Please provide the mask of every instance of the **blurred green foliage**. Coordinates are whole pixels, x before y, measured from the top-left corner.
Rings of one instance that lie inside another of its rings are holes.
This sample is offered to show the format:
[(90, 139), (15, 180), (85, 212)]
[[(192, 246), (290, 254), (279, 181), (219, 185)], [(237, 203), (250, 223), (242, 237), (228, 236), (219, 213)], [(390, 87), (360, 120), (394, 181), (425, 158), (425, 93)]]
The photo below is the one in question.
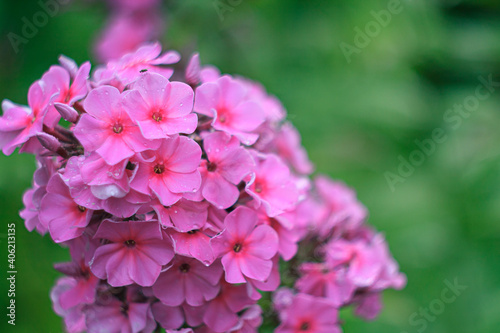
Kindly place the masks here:
[[(303, 142), (319, 173), (326, 173), (353, 186), (370, 212), (369, 222), (386, 235), (392, 251), (409, 280), (406, 290), (385, 292), (385, 310), (376, 321), (368, 323), (354, 317), (350, 310), (342, 311), (345, 333), (364, 332), (415, 333), (424, 326), (410, 324), (410, 317), (441, 297), (445, 280), (457, 280), (469, 287), (440, 314), (427, 321), (423, 333), (485, 333), (500, 332), (500, 144), (500, 91), (496, 91), (456, 127), (443, 119), (445, 112), (474, 94), (480, 74), (500, 82), (500, 2), (491, 0), (469, 1), (454, 0), (402, 1), (402, 10), (348, 62), (339, 45), (343, 43), (354, 44), (356, 26), (363, 30), (374, 18), (371, 12), (386, 9), (389, 1), (244, 0), (219, 16), (212, 0), (169, 0), (165, 10), (167, 28), (164, 46), (182, 51), (184, 57), (199, 49), (203, 64), (213, 63), (226, 73), (237, 73), (262, 82), (270, 93), (277, 95), (288, 109), (290, 119), (303, 135)], [(48, 238), (27, 232), (17, 213), (22, 207), (22, 193), (30, 184), (35, 165), (33, 157), (15, 154), (9, 157), (0, 156), (1, 253), (6, 254), (0, 259), (1, 275), (5, 276), (7, 256), (5, 237), (8, 223), (17, 223), (17, 319), (15, 327), (8, 326), (4, 315), (8, 300), (6, 279), (2, 278), (0, 284), (2, 314), (0, 332), (62, 332), (61, 320), (53, 313), (48, 293), (58, 275), (52, 268), (52, 263), (69, 259), (67, 250), (59, 248)], [(41, 8), (37, 1), (0, 1), (0, 96), (24, 104), (29, 85), (43, 74), (61, 53), (81, 62), (92, 57), (91, 44), (106, 18), (106, 7), (101, 3), (75, 0), (54, 17), (16, 54), (7, 39), (8, 32), (21, 33), (24, 15), (29, 18)], [(429, 139), (436, 128), (444, 128), (447, 139), (408, 177), (392, 191), (384, 176), (387, 171), (397, 174), (401, 157), (407, 159), (418, 147), (414, 141)]]

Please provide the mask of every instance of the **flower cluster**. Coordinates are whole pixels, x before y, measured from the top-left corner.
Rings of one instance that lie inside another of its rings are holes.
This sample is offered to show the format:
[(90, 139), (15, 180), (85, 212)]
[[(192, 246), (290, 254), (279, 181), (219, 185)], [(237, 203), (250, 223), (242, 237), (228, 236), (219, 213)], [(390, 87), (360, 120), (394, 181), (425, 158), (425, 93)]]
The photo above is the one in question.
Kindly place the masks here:
[(33, 186), (23, 197), (25, 207), (20, 213), (28, 229), (49, 235), (57, 243), (69, 247), (72, 261), (54, 265), (65, 276), (58, 280), (51, 294), (55, 312), (63, 317), (67, 332), (152, 332), (161, 327), (168, 332), (257, 332), (263, 321), (259, 300), (273, 291), (273, 305), (265, 308), (267, 320), (279, 325), (276, 332), (340, 332), (338, 309), (353, 304), (361, 317), (374, 318), (381, 308), (379, 297), (381, 291), (388, 288), (402, 288), (406, 282), (382, 237), (364, 224), (367, 213), (351, 189), (322, 176), (309, 180), (313, 169), (295, 128), (285, 120), (286, 112), (278, 100), (256, 83), (244, 78), (222, 75), (214, 67), (201, 67), (196, 53), (185, 70), (171, 68), (181, 57), (174, 51), (162, 53), (160, 44), (149, 44), (92, 71), (88, 62), (79, 66), (65, 56), (29, 88), (27, 107), (5, 100), (2, 105), (4, 114), (0, 119), (0, 147), (7, 156), (17, 150), (37, 155), (38, 168), (34, 175)]

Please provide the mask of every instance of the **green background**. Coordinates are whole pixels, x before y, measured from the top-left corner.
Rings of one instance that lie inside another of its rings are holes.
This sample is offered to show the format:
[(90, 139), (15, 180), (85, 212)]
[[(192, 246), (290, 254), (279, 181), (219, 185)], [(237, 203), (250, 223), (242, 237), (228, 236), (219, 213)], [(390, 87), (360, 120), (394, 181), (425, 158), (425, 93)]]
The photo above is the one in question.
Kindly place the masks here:
[[(369, 222), (385, 234), (395, 257), (408, 277), (408, 286), (402, 291), (384, 292), (385, 309), (375, 322), (366, 322), (353, 316), (350, 310), (342, 312), (345, 332), (411, 333), (416, 332), (442, 333), (500, 333), (500, 157), (500, 91), (495, 91), (456, 126), (442, 119), (446, 111), (474, 94), (481, 75), (500, 82), (500, 3), (492, 0), (461, 1), (457, 0), (402, 1), (402, 10), (348, 61), (340, 49), (341, 42), (354, 45), (355, 27), (362, 29), (374, 19), (371, 12), (387, 9), (388, 1), (322, 1), (318, 0), (240, 1), (221, 2), (236, 4), (220, 18), (212, 0), (170, 0), (165, 9), (167, 27), (164, 46), (182, 51), (184, 57), (199, 49), (203, 64), (213, 63), (226, 73), (238, 73), (263, 83), (269, 92), (279, 97), (288, 110), (290, 119), (302, 134), (304, 144), (319, 173), (326, 173), (353, 186), (370, 212)], [(52, 311), (48, 293), (58, 275), (51, 263), (66, 260), (69, 254), (46, 237), (27, 232), (17, 212), (22, 208), (22, 192), (29, 187), (35, 166), (33, 157), (15, 154), (9, 157), (0, 156), (0, 254), (1, 332), (62, 332), (61, 320)], [(29, 18), (42, 9), (36, 1), (1, 0), (0, 6), (0, 97), (24, 104), (29, 85), (43, 74), (61, 53), (81, 62), (92, 58), (90, 45), (104, 22), (107, 8), (100, 2), (78, 1), (65, 5), (16, 55), (7, 38), (9, 31), (20, 35), (24, 16)], [(5, 312), (8, 301), (5, 275), (7, 260), (6, 239), (7, 223), (17, 223), (17, 314), (15, 327), (7, 326)], [(415, 141), (430, 139), (435, 128), (444, 129), (446, 136), (414, 171), (392, 190), (383, 175), (387, 172), (398, 173), (399, 156), (406, 160), (418, 147)], [(469, 287), (441, 313), (424, 325), (410, 325), (411, 314), (436, 303), (446, 286), (445, 282), (455, 280)]]

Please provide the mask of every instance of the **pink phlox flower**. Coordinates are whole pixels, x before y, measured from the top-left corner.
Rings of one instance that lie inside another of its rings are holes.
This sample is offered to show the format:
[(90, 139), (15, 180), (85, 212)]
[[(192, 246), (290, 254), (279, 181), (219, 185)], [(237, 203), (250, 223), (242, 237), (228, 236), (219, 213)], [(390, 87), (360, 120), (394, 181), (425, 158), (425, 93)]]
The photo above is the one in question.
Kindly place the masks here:
[(274, 142), (278, 155), (293, 166), (296, 171), (301, 174), (308, 174), (313, 173), (314, 167), (308, 157), (306, 150), (301, 144), (301, 140), (300, 135), (295, 127), (290, 123), (288, 122), (283, 124), (276, 136)]
[(327, 237), (336, 232), (343, 232), (358, 229), (367, 217), (367, 209), (357, 200), (355, 192), (342, 183), (333, 181), (325, 176), (318, 176), (315, 180), (316, 189), (320, 196), (323, 202), (323, 216), (320, 218), (319, 231), (323, 237)]
[(155, 329), (157, 325), (152, 313), (149, 301), (145, 303), (137, 300), (137, 289), (128, 287), (126, 293), (126, 298), (122, 301), (110, 295), (97, 301), (94, 305), (87, 307), (84, 312), (86, 316), (87, 330), (88, 333), (152, 333)]
[(293, 228), (294, 226), (290, 216), (295, 217), (289, 213), (279, 215), (272, 218), (268, 216), (262, 208), (256, 212), (258, 212), (259, 220), (260, 223), (264, 223), (270, 226), (275, 230), (278, 236), (279, 242), (279, 246), (278, 251), (281, 256), (283, 260), (287, 261), (294, 257), (297, 252), (298, 248), (297, 244), (300, 239), (300, 234), (296, 232)]
[(64, 309), (68, 309), (76, 306), (80, 304), (91, 304), (95, 302), (96, 289), (99, 282), (99, 279), (92, 274), (89, 268), (82, 259), (78, 262), (59, 263), (54, 265), (54, 268), (64, 274), (70, 277), (74, 280), (68, 289), (60, 295), (59, 300), (60, 306)]
[(181, 307), (177, 306), (170, 306), (166, 305), (161, 302), (157, 302), (152, 305), (152, 312), (155, 320), (160, 323), (160, 325), (168, 331), (176, 332), (175, 330), (181, 327), (184, 322), (184, 315)]
[(261, 107), (265, 114), (266, 120), (273, 124), (281, 122), (286, 116), (286, 111), (281, 102), (274, 96), (269, 96), (264, 87), (259, 83), (248, 79), (243, 77), (238, 77), (235, 79), (247, 88), (248, 92), (248, 99), (256, 101)]
[(333, 303), (324, 299), (305, 294), (297, 294), (294, 298), (291, 305), (281, 314), (282, 318), (282, 324), (274, 331), (277, 333), (341, 333), (342, 331), (339, 326), (337, 309)]
[(219, 282), (222, 275), (223, 270), (220, 262), (216, 262), (209, 266), (206, 266), (197, 260), (191, 258), (176, 256), (172, 262), (160, 275), (158, 279), (153, 286), (154, 295), (159, 298), (163, 304), (171, 306), (178, 306), (185, 302), (192, 306), (200, 306), (214, 298), (218, 295), (220, 288)]
[(226, 281), (230, 283), (245, 283), (247, 277), (259, 281), (264, 281), (270, 276), (273, 265), (272, 259), (278, 250), (278, 236), (274, 230), (268, 225), (261, 225), (257, 226), (258, 220), (257, 214), (252, 209), (241, 206), (226, 216), (224, 223), (226, 228), (222, 233), (211, 239), (210, 243), (217, 257), (221, 257), (221, 260), (224, 267)]
[(158, 277), (160, 273), (162, 265), (166, 265), (173, 258), (174, 254), (172, 247), (168, 239), (163, 239), (161, 231), (158, 222), (115, 222), (108, 220), (104, 220), (101, 224), (94, 238), (106, 239), (109, 243), (101, 245), (96, 251), (90, 267), (95, 275), (102, 279), (107, 279), (109, 284), (115, 287), (128, 285), (134, 283), (143, 286), (152, 286)]
[(331, 301), (336, 307), (340, 307), (348, 303), (348, 302), (352, 297), (356, 287), (346, 276), (346, 269), (342, 267), (336, 269), (332, 269), (323, 263), (303, 263), (300, 267), (301, 276), (296, 282), (295, 287), (302, 293), (325, 298)]
[(208, 204), (205, 202), (195, 202), (184, 199), (182, 199), (170, 206), (163, 206), (158, 200), (152, 201), (154, 202), (148, 205), (153, 208), (157, 215), (161, 225), (165, 227), (172, 227), (181, 232), (186, 232), (203, 228), (207, 221), (208, 211)]
[(127, 91), (124, 95), (123, 102), (124, 108), (133, 120), (136, 121), (143, 135), (147, 139), (157, 139), (166, 138), (178, 133), (189, 134), (194, 132), (197, 126), (197, 115), (192, 113), (194, 98), (194, 93), (191, 87), (184, 83), (180, 82), (171, 82), (160, 74), (152, 73), (144, 73), (134, 84), (132, 90)]
[(334, 239), (327, 244), (325, 249), (326, 257), (326, 263), (332, 267), (344, 266), (347, 270), (346, 277), (349, 281), (358, 287), (362, 288), (371, 286), (378, 278), (383, 268), (381, 258), (368, 243), (362, 240), (347, 241), (343, 239)]
[(80, 304), (70, 308), (64, 308), (61, 304), (61, 296), (70, 290), (75, 287), (76, 281), (71, 277), (62, 277), (57, 280), (56, 285), (52, 289), (50, 293), (50, 297), (52, 301), (53, 305), (54, 312), (60, 316), (63, 317), (66, 331), (69, 333), (79, 333), (83, 332), (87, 330), (86, 321), (85, 315), (83, 311), (84, 309), (84, 304)]
[(238, 324), (239, 320), (238, 312), (255, 303), (255, 301), (248, 296), (246, 288), (244, 285), (233, 285), (222, 282), (221, 286), (221, 290), (218, 296), (214, 299), (210, 301), (203, 317), (204, 322), (208, 327), (216, 332), (226, 332)]
[(295, 296), (295, 294), (292, 289), (291, 289), (287, 287), (280, 287), (279, 289), (275, 291), (272, 295), (272, 304), (274, 309), (279, 312), (280, 318), (284, 319), (282, 317), (283, 313), (284, 315), (284, 310), (285, 310), (290, 307), (292, 303)]
[(161, 46), (158, 42), (145, 44), (133, 52), (125, 54), (119, 59), (108, 62), (107, 67), (99, 69), (95, 72), (95, 77), (98, 81), (105, 82), (106, 79), (118, 78), (124, 86), (128, 85), (136, 80), (143, 74), (140, 72), (145, 70), (149, 72), (161, 74), (165, 78), (169, 79), (173, 73), (173, 69), (160, 66), (175, 64), (180, 60), (180, 55), (175, 51), (169, 51), (161, 55)]
[(173, 205), (181, 198), (183, 193), (197, 191), (201, 184), (201, 177), (198, 169), (201, 159), (201, 147), (194, 141), (184, 136), (174, 136), (167, 139), (161, 140), (161, 146), (155, 151), (147, 151), (142, 154), (142, 158), (138, 159), (138, 170), (135, 176), (131, 181), (130, 186), (139, 192), (157, 197), (163, 205), (168, 206)]
[(50, 67), (49, 71), (42, 76), (42, 79), (48, 87), (52, 87), (53, 92), (54, 91), (59, 93), (53, 102), (56, 102), (71, 105), (84, 98), (87, 94), (89, 86), (88, 80), (91, 67), (90, 62), (87, 61), (81, 65), (76, 72), (74, 78), (71, 77), (71, 73), (64, 67), (56, 65)]
[(260, 299), (261, 295), (258, 291), (275, 291), (279, 286), (281, 282), (281, 279), (279, 267), (279, 256), (277, 255), (271, 259), (273, 264), (271, 272), (269, 276), (265, 281), (261, 281), (249, 278), (247, 278), (247, 289), (249, 296), (253, 299)]
[(257, 333), (259, 328), (262, 324), (263, 321), (262, 316), (262, 309), (257, 305), (253, 305), (248, 308), (245, 311), (240, 317), (238, 324), (234, 327), (229, 330), (229, 333)]
[(95, 89), (90, 92), (84, 102), (84, 107), (87, 113), (82, 115), (74, 130), (74, 134), (82, 144), (87, 152), (96, 151), (108, 164), (113, 165), (133, 156), (135, 154), (150, 149), (157, 149), (160, 143), (158, 140), (152, 141), (143, 138), (139, 128), (123, 109), (121, 102), (121, 96), (119, 90), (111, 86), (104, 86)]
[(223, 132), (215, 132), (206, 136), (203, 141), (204, 149), (207, 155), (207, 160), (203, 160), (200, 169), (203, 180), (201, 191), (204, 198), (218, 208), (223, 209), (228, 208), (236, 202), (240, 194), (237, 186), (243, 179), (247, 175), (253, 170), (255, 163), (249, 152), (241, 146), (238, 139)]
[(2, 102), (3, 115), (0, 119), (0, 147), (5, 155), (10, 155), (15, 149), (33, 138), (36, 142), (30, 142), (36, 146), (26, 151), (33, 153), (37, 152), (41, 147), (36, 138), (34, 138), (37, 133), (42, 132), (44, 124), (50, 127), (54, 126), (60, 118), (58, 112), (50, 108), (52, 101), (57, 97), (58, 93), (52, 86), (48, 86), (44, 81), (38, 80), (30, 86), (28, 93), (28, 103), (29, 107), (15, 104), (7, 99)]
[(215, 258), (210, 241), (210, 235), (212, 232), (208, 223), (206, 223), (202, 229), (195, 229), (185, 232), (179, 232), (172, 228), (165, 231), (171, 238), (174, 245), (175, 253), (184, 256), (195, 258), (207, 266), (212, 264), (214, 262)]
[(68, 187), (59, 174), (54, 174), (51, 178), (47, 186), (47, 194), (42, 198), (39, 216), (40, 221), (50, 232), (51, 236), (56, 243), (62, 242), (76, 238), (83, 234), (85, 228), (89, 223), (94, 211), (78, 205), (72, 198)]
[(245, 145), (250, 145), (256, 142), (258, 135), (255, 131), (265, 120), (265, 116), (264, 112), (258, 103), (253, 100), (248, 98), (248, 92), (245, 86), (230, 76), (226, 75), (213, 82), (204, 83), (196, 89), (194, 110), (199, 113), (213, 118), (212, 126), (217, 130), (223, 131), (235, 136)]
[(251, 178), (248, 182), (245, 188), (246, 192), (255, 200), (255, 205), (257, 208), (261, 205), (264, 207), (268, 216), (273, 217), (293, 208), (297, 203), (299, 194), (297, 185), (290, 175), (290, 170), (282, 160), (278, 156), (271, 154), (265, 155), (260, 158), (254, 153), (255, 158), (258, 160), (256, 169)]

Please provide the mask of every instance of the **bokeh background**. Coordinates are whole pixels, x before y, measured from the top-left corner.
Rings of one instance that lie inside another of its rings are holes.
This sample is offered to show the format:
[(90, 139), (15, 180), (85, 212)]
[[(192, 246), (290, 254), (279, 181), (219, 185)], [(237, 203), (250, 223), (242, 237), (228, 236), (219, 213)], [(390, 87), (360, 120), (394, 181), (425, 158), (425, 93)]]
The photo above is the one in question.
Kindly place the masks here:
[[(221, 1), (231, 7), (221, 18), (214, 6), (215, 0), (169, 0), (165, 8), (167, 27), (163, 45), (181, 51), (186, 58), (194, 50), (200, 50), (202, 62), (216, 64), (223, 72), (241, 74), (263, 83), (269, 92), (279, 97), (288, 110), (290, 118), (303, 136), (303, 142), (319, 173), (325, 173), (343, 181), (356, 189), (360, 199), (370, 210), (369, 222), (385, 234), (395, 257), (408, 277), (408, 286), (402, 291), (387, 291), (384, 295), (385, 309), (377, 320), (369, 323), (354, 317), (350, 310), (342, 312), (345, 332), (423, 333), (493, 333), (500, 330), (500, 86), (467, 117), (462, 117), (459, 126), (444, 119), (446, 111), (474, 94), (481, 76), (500, 82), (500, 2), (493, 0), (401, 0), (401, 11), (371, 39), (370, 43), (347, 60), (339, 45), (343, 43), (354, 45), (355, 27), (362, 29), (374, 19), (371, 12), (387, 9), (388, 1), (255, 0)], [(48, 238), (27, 232), (17, 212), (22, 208), (22, 193), (30, 184), (35, 165), (33, 157), (14, 154), (10, 157), (0, 156), (0, 256), (1, 332), (63, 332), (61, 321), (52, 311), (48, 293), (58, 275), (51, 263), (68, 260), (67, 250), (58, 247)], [(72, 0), (15, 54), (7, 38), (9, 32), (20, 34), (24, 16), (30, 18), (41, 9), (37, 1), (1, 0), (0, 5), (0, 97), (26, 104), (27, 87), (64, 54), (80, 62), (93, 58), (91, 46), (107, 15), (106, 5), (101, 1)], [(8, 301), (5, 275), (7, 260), (6, 239), (7, 223), (17, 223), (17, 319), (15, 328), (6, 324), (5, 310)], [(407, 159), (418, 147), (415, 141), (430, 139), (435, 128), (443, 128), (447, 136), (411, 175), (391, 189), (384, 175), (387, 171), (397, 174), (401, 158)], [(468, 288), (441, 313), (422, 324), (411, 323), (412, 314), (430, 306), (454, 279)]]

